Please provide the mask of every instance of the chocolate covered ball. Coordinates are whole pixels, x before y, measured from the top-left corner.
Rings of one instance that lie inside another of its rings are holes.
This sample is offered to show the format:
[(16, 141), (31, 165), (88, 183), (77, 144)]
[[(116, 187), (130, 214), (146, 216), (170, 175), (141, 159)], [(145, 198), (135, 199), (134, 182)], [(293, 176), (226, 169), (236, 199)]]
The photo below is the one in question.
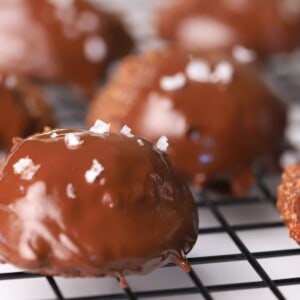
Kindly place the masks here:
[(227, 49), (239, 44), (256, 51), (260, 56), (264, 57), (275, 53), (291, 51), (300, 45), (300, 0), (217, 0), (213, 1), (201, 0), (175, 0), (168, 6), (162, 9), (158, 14), (157, 25), (159, 34), (164, 38), (177, 42), (184, 47), (191, 49), (217, 49), (215, 48)]
[(68, 83), (78, 86), (86, 92), (91, 92), (111, 61), (128, 53), (133, 45), (132, 40), (120, 20), (116, 17), (96, 8), (87, 1), (49, 0), (1, 0), (0, 5), (0, 71), (13, 72), (30, 76), (37, 79), (48, 80), (61, 83)]
[(190, 251), (197, 237), (198, 231), (198, 218), (196, 206), (189, 190), (176, 176), (165, 153), (166, 142), (163, 138), (155, 145), (144, 139), (133, 136), (126, 126), (121, 133), (109, 133), (107, 124), (99, 121), (89, 130), (56, 130), (34, 135), (15, 144), (9, 156), (2, 164), (0, 183), (0, 254), (3, 261), (11, 263), (26, 270), (43, 274), (70, 276), (116, 276), (122, 279), (124, 275), (132, 273), (146, 273), (169, 262), (185, 265), (184, 254)]
[(30, 83), (25, 79), (12, 74), (6, 74), (0, 73), (0, 150), (5, 151), (10, 149), (14, 137), (25, 137), (33, 133), (41, 131), (46, 126), (54, 126), (54, 119), (52, 111), (44, 95), (37, 87)]
[(234, 50), (234, 55), (217, 52), (203, 53), (194, 53), (172, 48), (162, 50), (150, 51), (142, 55), (129, 57), (123, 62), (110, 83), (100, 91), (91, 104), (87, 120), (91, 125), (98, 117), (110, 123), (114, 129), (118, 129), (125, 123), (138, 135), (146, 137), (154, 141), (161, 135), (166, 135), (170, 141), (169, 155), (176, 169), (194, 185), (210, 185), (216, 182), (224, 182), (236, 194), (243, 194), (253, 181), (252, 170), (254, 166), (271, 170), (276, 164), (284, 143), (284, 132), (286, 121), (286, 107), (260, 79), (256, 67), (250, 61), (254, 58), (251, 52), (241, 47)]

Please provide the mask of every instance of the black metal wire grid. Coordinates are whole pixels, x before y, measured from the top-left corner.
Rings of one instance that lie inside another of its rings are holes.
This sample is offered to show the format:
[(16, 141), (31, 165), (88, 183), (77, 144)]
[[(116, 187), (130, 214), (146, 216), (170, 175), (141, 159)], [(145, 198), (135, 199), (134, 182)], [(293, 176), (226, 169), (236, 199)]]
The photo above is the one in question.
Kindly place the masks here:
[[(259, 260), (264, 259), (286, 257), (300, 256), (300, 248), (274, 250), (254, 252), (249, 248), (239, 235), (242, 231), (253, 232), (257, 232), (258, 230), (282, 228), (285, 225), (280, 221), (271, 221), (252, 223), (240, 225), (232, 225), (223, 209), (231, 210), (238, 206), (257, 205), (269, 205), (274, 206), (276, 199), (274, 195), (274, 188), (270, 188), (263, 178), (258, 178), (257, 183), (260, 195), (241, 199), (216, 199), (205, 192), (197, 195), (199, 211), (205, 209), (211, 213), (221, 226), (212, 226), (199, 229), (199, 238), (200, 244), (203, 237), (209, 235), (213, 236), (222, 233), (227, 234), (238, 249), (240, 253), (200, 256), (192, 257), (188, 259), (192, 267), (192, 271), (186, 275), (192, 284), (187, 287), (180, 287), (162, 289), (142, 290), (136, 291), (130, 287), (121, 293), (74, 297), (67, 297), (57, 283), (56, 278), (50, 277), (45, 277), (55, 296), (54, 299), (63, 300), (82, 300), (111, 299), (162, 299), (174, 296), (190, 299), (188, 297), (199, 297), (199, 299), (213, 299), (219, 292), (238, 291), (248, 291), (252, 289), (268, 289), (273, 296), (273, 299), (287, 299), (281, 290), (281, 287), (288, 286), (294, 286), (300, 283), (300, 277), (284, 277), (274, 280), (263, 267)], [(194, 271), (195, 267), (200, 268), (204, 265), (210, 264), (227, 263), (233, 263), (239, 261), (243, 261), (248, 263), (258, 276), (259, 280), (255, 280), (218, 284), (204, 284), (205, 278)], [(24, 272), (0, 273), (0, 282), (10, 280), (36, 278), (43, 276)], [(173, 267), (169, 265), (165, 267), (167, 269)], [(220, 248), (222, 245), (215, 244)]]

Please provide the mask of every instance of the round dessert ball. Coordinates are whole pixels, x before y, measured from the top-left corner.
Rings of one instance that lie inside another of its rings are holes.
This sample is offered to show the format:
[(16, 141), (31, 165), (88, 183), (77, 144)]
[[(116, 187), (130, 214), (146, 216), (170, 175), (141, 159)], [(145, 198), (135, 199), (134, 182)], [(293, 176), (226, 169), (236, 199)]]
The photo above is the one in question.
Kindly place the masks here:
[(282, 177), (282, 181), (278, 188), (277, 203), (277, 207), (280, 213), (281, 217), (286, 224), (289, 230), (291, 237), (298, 243), (300, 243), (300, 220), (299, 216), (300, 194), (299, 190), (300, 182), (300, 164), (298, 163), (293, 165), (288, 166), (284, 171)]
[(201, 0), (175, 0), (168, 6), (163, 8), (158, 14), (157, 25), (159, 34), (164, 38), (177, 42), (184, 47), (191, 49), (195, 49), (230, 48), (235, 45), (239, 44), (256, 51), (259, 55), (264, 57), (275, 53), (291, 51), (300, 45), (300, 0), (217, 0), (213, 1)]
[(206, 53), (193, 53), (178, 49), (169, 48), (162, 50), (150, 51), (142, 55), (130, 57), (124, 60), (111, 82), (99, 92), (91, 104), (87, 119), (91, 125), (98, 117), (110, 123), (115, 130), (126, 124), (137, 134), (154, 141), (161, 135), (166, 135), (170, 141), (169, 155), (176, 169), (194, 185), (209, 185), (222, 182), (230, 186), (233, 193), (242, 194), (251, 183), (253, 178), (251, 170), (255, 165), (266, 169), (277, 164), (277, 158), (283, 147), (286, 112), (285, 107), (260, 79), (256, 67), (249, 63), (253, 53), (243, 48), (239, 49), (235, 59), (228, 54), (214, 52)]
[(0, 150), (4, 151), (10, 149), (14, 137), (25, 137), (33, 133), (41, 131), (45, 126), (54, 126), (54, 119), (52, 111), (44, 95), (37, 87), (25, 80), (25, 79), (11, 74), (7, 75), (0, 73)]
[(97, 82), (104, 73), (106, 68), (111, 61), (126, 54), (131, 50), (133, 43), (131, 38), (118, 18), (103, 11), (97, 9), (86, 1), (50, 0), (37, 1), (33, 0), (1, 0), (0, 5), (0, 70), (10, 72), (25, 74), (37, 79), (48, 80), (61, 83), (68, 83), (78, 86), (88, 93), (95, 87)]
[(3, 260), (30, 271), (53, 275), (78, 276), (103, 276), (108, 275), (120, 277), (130, 273), (146, 273), (169, 262), (184, 264), (184, 254), (190, 250), (195, 242), (198, 232), (198, 218), (196, 206), (188, 187), (180, 181), (174, 173), (167, 156), (163, 151), (167, 144), (163, 138), (155, 145), (144, 139), (133, 136), (125, 125), (121, 133), (108, 133), (109, 126), (98, 120), (91, 130), (56, 130), (34, 135), (15, 144), (7, 159), (3, 162), (0, 183), (0, 230), (1, 234), (0, 247), (0, 254)]

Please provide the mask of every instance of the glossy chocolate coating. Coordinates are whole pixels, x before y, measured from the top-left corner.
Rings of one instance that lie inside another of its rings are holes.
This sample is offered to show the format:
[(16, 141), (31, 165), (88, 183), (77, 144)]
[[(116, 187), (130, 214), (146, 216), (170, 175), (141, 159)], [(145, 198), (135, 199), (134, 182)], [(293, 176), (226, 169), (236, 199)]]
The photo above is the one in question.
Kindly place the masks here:
[(25, 74), (38, 79), (49, 80), (58, 82), (75, 84), (88, 93), (94, 88), (108, 65), (111, 61), (128, 53), (133, 46), (133, 42), (117, 17), (104, 12), (97, 9), (86, 1), (48, 0), (1, 0), (0, 5), (0, 59), (0, 70), (10, 72)]
[(159, 16), (157, 22), (158, 30), (161, 36), (167, 39), (178, 42), (183, 46), (192, 49), (226, 48), (230, 48), (235, 45), (240, 44), (248, 48), (253, 49), (261, 56), (267, 56), (274, 53), (291, 51), (300, 45), (300, 0), (216, 0), (212, 1), (202, 0), (176, 0), (171, 2), (170, 6), (163, 9), (158, 13)]
[(41, 131), (46, 126), (54, 126), (54, 120), (52, 112), (44, 96), (40, 90), (22, 78), (14, 75), (5, 75), (0, 73), (0, 150), (9, 150), (12, 144), (12, 139), (15, 137), (25, 137), (33, 133)]
[(278, 188), (277, 203), (277, 207), (280, 213), (281, 217), (286, 224), (289, 229), (290, 235), (295, 240), (300, 244), (300, 216), (299, 212), (300, 198), (300, 184), (300, 164), (299, 163), (292, 165), (288, 166), (284, 171), (282, 177), (282, 181)]
[[(198, 54), (171, 48), (159, 51), (150, 51), (143, 55), (125, 59), (111, 82), (102, 90), (91, 104), (88, 116), (88, 123), (92, 124), (98, 117), (111, 124), (115, 131), (124, 124), (128, 124), (135, 134), (146, 137), (154, 141), (161, 135), (166, 135), (170, 141), (170, 147), (168, 153), (175, 167), (194, 184), (209, 184), (216, 181), (231, 181), (233, 192), (240, 195), (251, 183), (251, 168), (255, 165), (268, 168), (276, 162), (283, 145), (286, 116), (285, 107), (258, 77), (257, 69), (252, 64), (242, 64), (233, 60), (229, 55), (220, 53)], [(220, 62), (228, 62), (233, 70), (232, 79), (227, 83), (215, 83), (199, 82), (188, 79), (185, 70), (191, 61), (197, 62), (199, 59), (214, 70)], [(174, 76), (174, 74), (185, 76), (186, 80), (183, 87), (169, 91), (161, 88), (161, 80), (167, 76)]]
[[(196, 206), (189, 190), (174, 174), (167, 156), (147, 140), (110, 133), (100, 135), (84, 130), (56, 130), (47, 133), (35, 135), (17, 143), (4, 163), (0, 183), (0, 253), (4, 260), (27, 270), (44, 274), (56, 274), (70, 276), (121, 276), (131, 273), (145, 273), (170, 261), (183, 262), (183, 255), (189, 251), (195, 242), (198, 231), (198, 218)], [(23, 173), (16, 173), (15, 164), (22, 158), (31, 159), (35, 167), (31, 181), (22, 179)], [(95, 159), (105, 168), (93, 180), (88, 182), (86, 174)], [(65, 143), (65, 133), (74, 133), (80, 137), (80, 143), (72, 148)]]

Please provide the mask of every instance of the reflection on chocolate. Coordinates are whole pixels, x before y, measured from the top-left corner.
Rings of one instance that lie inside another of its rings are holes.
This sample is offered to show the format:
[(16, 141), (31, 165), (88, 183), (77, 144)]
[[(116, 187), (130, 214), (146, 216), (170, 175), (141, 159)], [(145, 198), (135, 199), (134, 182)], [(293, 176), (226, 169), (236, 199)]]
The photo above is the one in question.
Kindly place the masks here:
[(136, 134), (154, 141), (161, 135), (167, 135), (170, 141), (170, 148), (168, 153), (176, 168), (194, 184), (208, 184), (221, 180), (230, 180), (234, 193), (241, 194), (251, 183), (251, 168), (255, 165), (267, 168), (274, 165), (282, 148), (286, 115), (285, 107), (259, 79), (256, 68), (251, 64), (246, 64), (244, 60), (237, 60), (226, 54), (218, 53), (201, 54), (191, 53), (176, 49), (167, 49), (159, 51), (150, 51), (142, 55), (125, 59), (111, 82), (102, 90), (91, 104), (87, 122), (92, 124), (96, 118), (100, 118), (110, 123), (116, 131), (124, 124), (128, 124)]
[(69, 83), (77, 85), (87, 92), (93, 89), (109, 63), (113, 60), (128, 53), (134, 44), (119, 20), (115, 17), (97, 9), (86, 1), (48, 0), (1, 0), (0, 5), (0, 70), (8, 72), (22, 73), (38, 79), (52, 80), (58, 82)]
[(104, 126), (95, 126), (92, 131), (80, 130), (56, 130), (41, 134), (34, 135), (16, 144), (2, 168), (2, 176), (0, 180), (0, 254), (4, 261), (33, 272), (71, 276), (103, 276), (108, 275), (120, 277), (130, 273), (146, 273), (170, 261), (186, 267), (184, 256), (194, 244), (198, 234), (198, 218), (196, 206), (189, 190), (177, 177), (172, 170), (167, 156), (149, 141), (129, 135), (128, 133), (116, 134), (106, 132), (108, 128)]
[(189, 49), (201, 49), (230, 48), (236, 44), (240, 44), (248, 48), (253, 49), (261, 56), (266, 56), (274, 53), (290, 51), (294, 49), (300, 45), (300, 0), (216, 0), (212, 1), (202, 0), (176, 0), (171, 2), (171, 5), (162, 9), (158, 14), (159, 16), (157, 22), (158, 30), (161, 36), (167, 39), (178, 42), (183, 46)]
[(297, 164), (291, 165), (286, 168), (282, 176), (282, 181), (278, 188), (277, 207), (280, 213), (281, 217), (286, 224), (289, 229), (290, 236), (295, 239), (297, 243), (300, 243), (300, 227), (299, 216), (300, 194), (299, 184), (300, 182), (300, 165), (298, 162)]
[(12, 139), (15, 137), (25, 137), (31, 134), (42, 130), (46, 126), (54, 126), (53, 114), (44, 96), (39, 89), (22, 78), (16, 76), (11, 74), (9, 75), (0, 74), (0, 150), (9, 150), (12, 144)]

